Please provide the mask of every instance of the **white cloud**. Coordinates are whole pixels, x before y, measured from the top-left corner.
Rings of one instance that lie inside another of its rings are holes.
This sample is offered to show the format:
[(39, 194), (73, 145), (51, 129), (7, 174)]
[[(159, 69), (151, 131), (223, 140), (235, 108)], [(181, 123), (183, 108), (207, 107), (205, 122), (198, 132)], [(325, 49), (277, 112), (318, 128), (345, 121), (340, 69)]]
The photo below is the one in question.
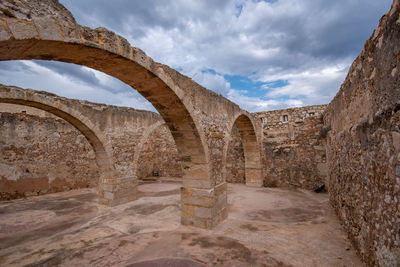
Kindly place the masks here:
[[(269, 1), (235, 0), (220, 1), (210, 0), (197, 1), (179, 0), (174, 1), (152, 0), (145, 1), (139, 0), (60, 0), (64, 5), (69, 8), (79, 23), (93, 27), (103, 26), (115, 31), (128, 39), (133, 45), (142, 49), (154, 59), (181, 71), (206, 87), (228, 97), (250, 111), (329, 102), (336, 93), (349, 65), (361, 50), (365, 41), (377, 25), (379, 17), (390, 8), (391, 0), (339, 0), (335, 1), (319, 0), (285, 0)], [(30, 83), (26, 82), (26, 86), (44, 89), (51, 87), (39, 79), (48, 79), (54, 82), (58, 81), (62, 83), (59, 87), (69, 86), (73, 97), (91, 97), (91, 101), (97, 101), (116, 104), (135, 105), (140, 108), (151, 108), (149, 103), (144, 104), (137, 92), (133, 93), (111, 79), (83, 68), (79, 71), (47, 65), (54, 73), (44, 72), (39, 76), (30, 75)], [(271, 88), (267, 91), (247, 92), (232, 89), (230, 83), (223, 78), (226, 74), (244, 76), (259, 82), (268, 82), (278, 80), (287, 80), (288, 85), (282, 88)], [(19, 81), (21, 75), (7, 73), (8, 77), (1, 77), (0, 81), (15, 84)], [(64, 78), (54, 75), (60, 73)], [(211, 69), (216, 72), (206, 72)]]
[[(92, 73), (99, 79), (100, 83), (96, 86), (92, 86), (78, 79), (72, 79), (68, 76), (60, 74), (50, 69), (38, 64), (34, 61), (20, 61), (14, 62), (1, 62), (3, 67), (0, 71), (0, 83), (16, 85), (25, 88), (29, 88), (39, 90), (44, 90), (62, 96), (75, 99), (82, 99), (94, 102), (117, 105), (156, 111), (149, 102), (142, 97), (139, 93), (123, 83), (103, 73), (88, 68), (75, 65), (75, 68), (79, 68), (83, 72), (88, 72)], [(121, 86), (125, 89), (116, 90), (111, 86)], [(20, 71), (16, 71), (15, 68), (20, 68)], [(13, 69), (15, 70), (9, 71), (6, 69)], [(12, 64), (17, 65), (12, 68)]]
[(336, 92), (338, 90), (338, 86), (344, 79), (347, 73), (347, 64), (343, 65), (327, 66), (322, 69), (312, 69), (297, 73), (292, 73), (272, 75), (268, 75), (260, 79), (266, 82), (274, 81), (278, 78), (288, 81), (288, 84), (282, 87), (270, 88), (265, 88), (267, 92), (264, 97), (271, 98), (284, 97), (299, 98), (304, 99), (304, 104), (309, 105), (327, 103), (332, 99), (332, 92)]
[(191, 76), (195, 81), (203, 86), (208, 89), (215, 91), (215, 92), (224, 96), (227, 97), (231, 89), (230, 87), (230, 83), (227, 81), (225, 79), (222, 75), (210, 73), (208, 72), (197, 72), (192, 76)]

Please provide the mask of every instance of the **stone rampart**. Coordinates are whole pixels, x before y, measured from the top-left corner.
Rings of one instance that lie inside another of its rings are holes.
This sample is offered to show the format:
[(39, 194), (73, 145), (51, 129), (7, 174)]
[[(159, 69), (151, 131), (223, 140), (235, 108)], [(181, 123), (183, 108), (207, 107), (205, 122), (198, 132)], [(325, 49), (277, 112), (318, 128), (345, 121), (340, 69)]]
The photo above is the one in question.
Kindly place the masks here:
[(324, 117), (325, 127), (330, 130), (327, 139), (327, 154), (330, 180), (329, 185), (330, 199), (349, 236), (355, 245), (364, 262), (371, 266), (400, 266), (400, 69), (400, 8), (399, 1), (395, 0), (390, 11), (381, 19), (379, 25), (365, 45), (363, 50), (351, 66), (349, 72), (338, 93), (328, 107)]

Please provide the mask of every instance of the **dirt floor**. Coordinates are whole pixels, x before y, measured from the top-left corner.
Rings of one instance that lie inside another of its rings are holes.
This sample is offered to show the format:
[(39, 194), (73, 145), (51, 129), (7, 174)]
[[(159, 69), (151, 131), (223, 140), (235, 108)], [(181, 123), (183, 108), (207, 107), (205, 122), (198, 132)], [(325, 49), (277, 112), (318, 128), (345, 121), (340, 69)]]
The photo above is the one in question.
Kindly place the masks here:
[(229, 218), (213, 230), (204, 230), (180, 225), (180, 186), (178, 182), (165, 181), (139, 185), (140, 198), (136, 201), (110, 208), (97, 205), (95, 190), (86, 189), (4, 202), (0, 202), (0, 266), (211, 266), (362, 266), (328, 202), (328, 195), (299, 190), (252, 188), (237, 184), (229, 184), (228, 188)]

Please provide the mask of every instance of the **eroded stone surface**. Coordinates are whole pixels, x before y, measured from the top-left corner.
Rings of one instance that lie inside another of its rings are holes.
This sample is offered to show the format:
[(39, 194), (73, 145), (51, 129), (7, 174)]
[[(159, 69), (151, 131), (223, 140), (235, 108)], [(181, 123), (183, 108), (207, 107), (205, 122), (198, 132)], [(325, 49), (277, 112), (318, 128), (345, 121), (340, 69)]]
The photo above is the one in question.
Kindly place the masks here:
[(352, 65), (346, 78), (334, 100), (329, 105), (324, 118), (326, 126), (332, 130), (328, 133), (327, 152), (330, 179), (329, 188), (331, 201), (347, 232), (357, 248), (363, 260), (370, 266), (400, 266), (400, 180), (396, 169), (400, 163), (399, 150), (397, 136), (400, 132), (400, 75), (395, 69), (400, 65), (400, 27), (399, 20), (400, 8), (399, 1), (395, 0), (389, 13), (383, 16), (378, 27), (365, 45), (364, 49)]
[(326, 183), (327, 174), (325, 144), (325, 137), (323, 125), (322, 115), (327, 105), (318, 105), (308, 107), (294, 108), (256, 113), (257, 117), (263, 122), (263, 140), (264, 144), (263, 151), (264, 154), (263, 161), (264, 186), (291, 187), (313, 190)]

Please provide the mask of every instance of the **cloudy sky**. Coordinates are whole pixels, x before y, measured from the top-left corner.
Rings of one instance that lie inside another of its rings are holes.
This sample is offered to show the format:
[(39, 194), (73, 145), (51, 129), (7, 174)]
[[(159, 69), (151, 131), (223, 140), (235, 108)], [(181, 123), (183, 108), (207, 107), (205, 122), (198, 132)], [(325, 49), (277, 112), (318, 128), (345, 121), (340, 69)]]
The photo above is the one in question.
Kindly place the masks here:
[[(328, 103), (334, 97), (352, 62), (362, 49), (365, 42), (371, 35), (381, 16), (390, 9), (391, 0), (220, 0), (112, 0), (60, 0), (72, 13), (79, 23), (93, 28), (102, 26), (112, 30), (128, 39), (133, 46), (139, 47), (155, 60), (168, 65), (189, 76), (205, 87), (223, 95), (249, 111), (271, 110), (289, 107)], [(0, 63), (0, 83), (10, 84), (23, 87), (49, 91), (64, 96), (117, 105), (153, 110), (151, 104), (128, 86), (118, 80), (92, 69), (71, 64), (45, 61), (12, 61)]]

